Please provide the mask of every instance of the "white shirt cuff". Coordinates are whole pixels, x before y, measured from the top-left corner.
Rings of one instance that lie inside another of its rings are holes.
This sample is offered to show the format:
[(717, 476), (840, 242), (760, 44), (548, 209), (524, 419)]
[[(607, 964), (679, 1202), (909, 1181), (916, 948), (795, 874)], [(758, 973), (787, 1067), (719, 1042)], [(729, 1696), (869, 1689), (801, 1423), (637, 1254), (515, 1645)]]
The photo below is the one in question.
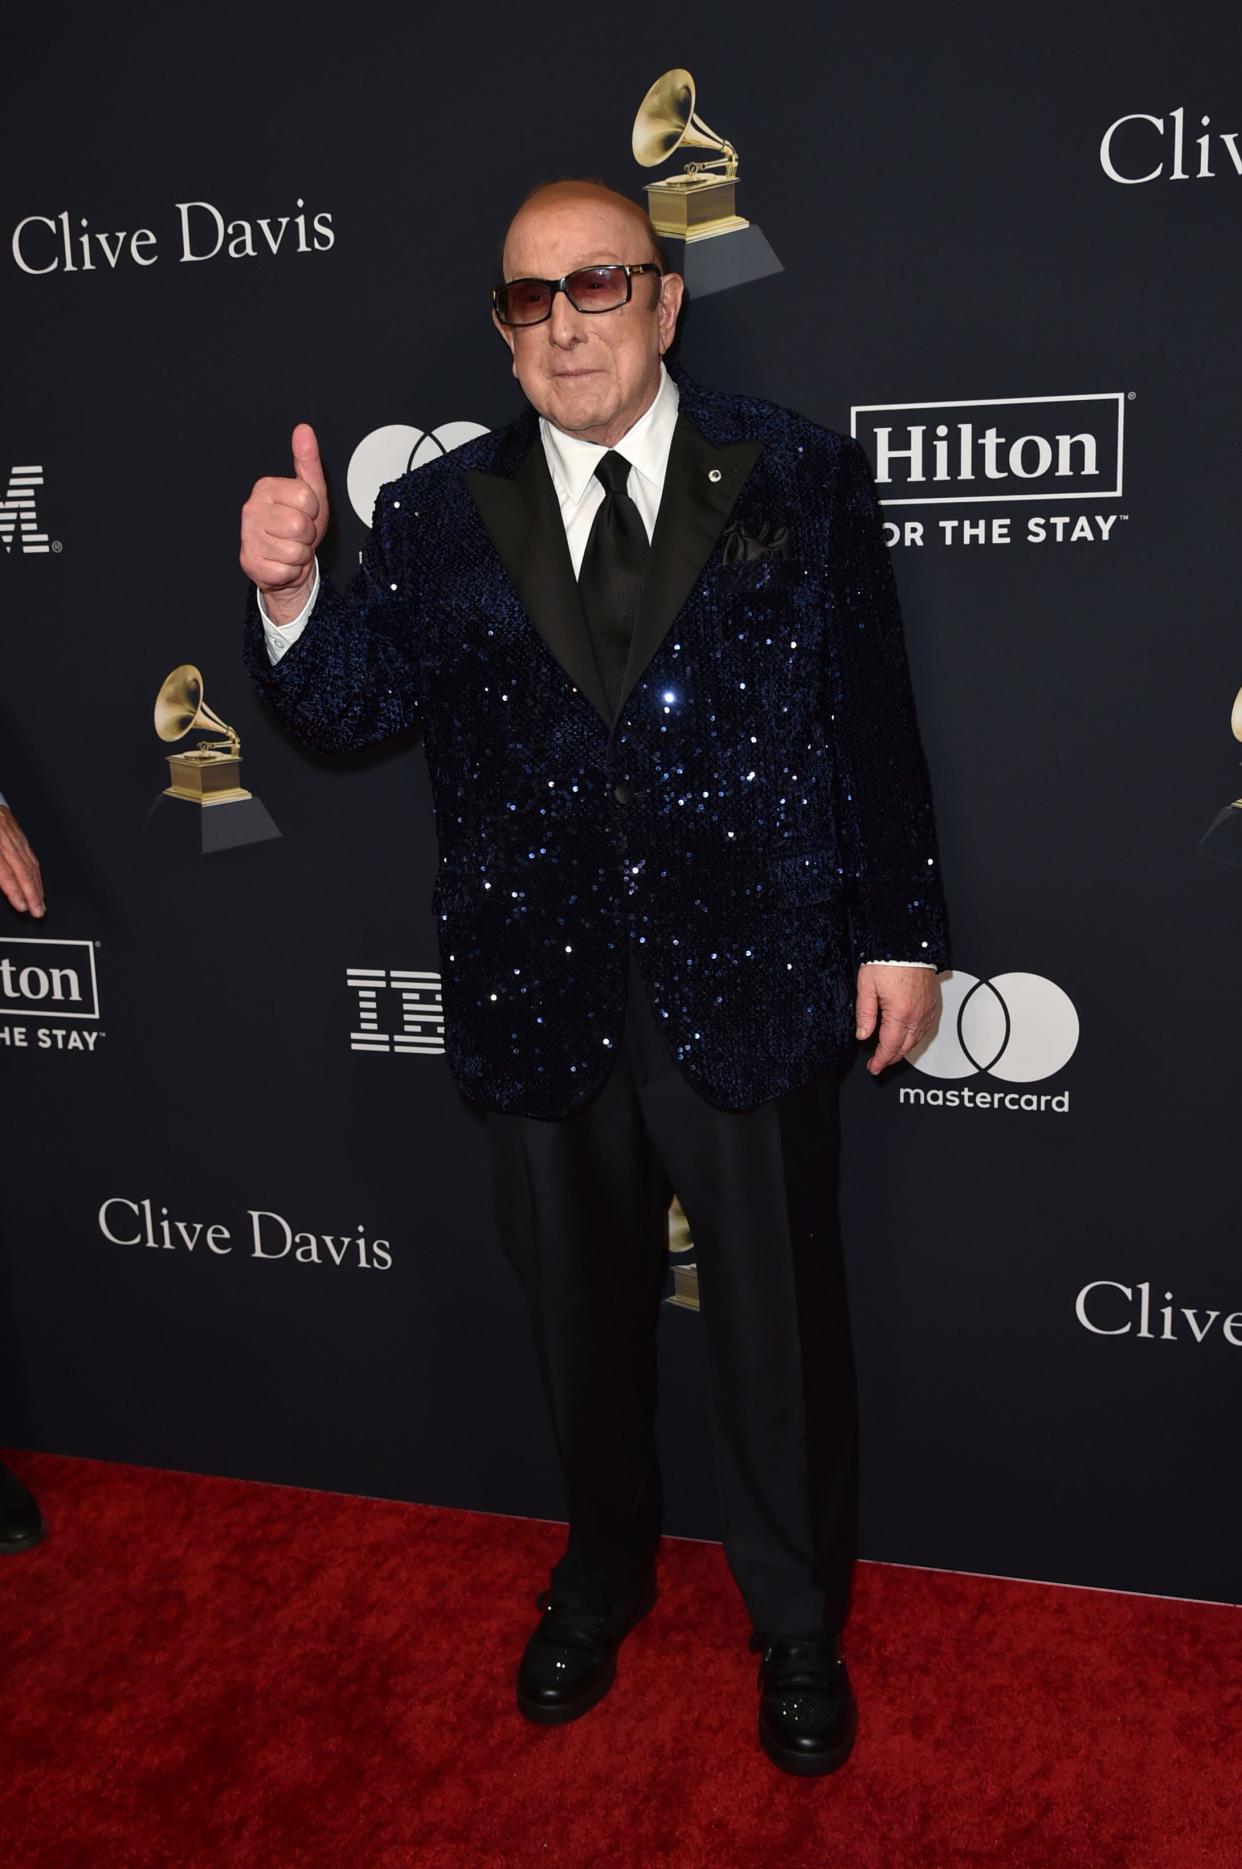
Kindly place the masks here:
[(932, 962), (908, 960), (876, 959), (876, 960), (860, 963), (864, 965), (886, 965), (930, 968), (933, 972), (937, 970)]
[(255, 591), (269, 659), (273, 664), (277, 663), (298, 638), (305, 628), (317, 597), (320, 583), (320, 573), (316, 556), (314, 578), (309, 595), (302, 609), (295, 618), (283, 625), (274, 622), (268, 615), (261, 592)]

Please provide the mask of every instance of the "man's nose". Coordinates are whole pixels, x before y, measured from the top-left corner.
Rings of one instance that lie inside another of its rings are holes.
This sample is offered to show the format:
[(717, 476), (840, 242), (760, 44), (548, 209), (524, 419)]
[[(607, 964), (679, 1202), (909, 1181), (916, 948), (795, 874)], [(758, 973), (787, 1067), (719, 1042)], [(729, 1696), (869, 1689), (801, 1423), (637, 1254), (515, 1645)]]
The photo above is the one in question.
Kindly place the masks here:
[(549, 338), (557, 346), (568, 347), (581, 340), (585, 334), (583, 330), (583, 315), (575, 310), (563, 290), (553, 295), (552, 307), (548, 322)]

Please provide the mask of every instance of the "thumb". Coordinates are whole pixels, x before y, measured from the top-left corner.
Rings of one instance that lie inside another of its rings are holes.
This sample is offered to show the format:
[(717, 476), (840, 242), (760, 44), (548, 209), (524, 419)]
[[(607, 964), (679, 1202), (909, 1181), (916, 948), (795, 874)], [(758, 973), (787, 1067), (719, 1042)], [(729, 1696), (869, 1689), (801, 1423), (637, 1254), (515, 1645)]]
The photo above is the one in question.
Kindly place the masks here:
[(299, 423), (293, 430), (291, 443), (296, 477), (309, 485), (321, 500), (326, 500), (327, 488), (315, 431), (308, 423)]

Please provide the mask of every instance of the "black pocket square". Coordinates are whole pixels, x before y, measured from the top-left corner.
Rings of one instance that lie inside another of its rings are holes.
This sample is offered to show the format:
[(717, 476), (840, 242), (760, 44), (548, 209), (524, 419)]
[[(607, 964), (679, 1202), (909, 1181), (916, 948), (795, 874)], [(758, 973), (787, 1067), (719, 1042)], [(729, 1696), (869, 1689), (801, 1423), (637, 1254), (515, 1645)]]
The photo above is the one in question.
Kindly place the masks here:
[(790, 554), (789, 530), (787, 525), (772, 521), (756, 521), (752, 530), (735, 520), (723, 532), (723, 563), (728, 564), (749, 562), (770, 555), (788, 559)]

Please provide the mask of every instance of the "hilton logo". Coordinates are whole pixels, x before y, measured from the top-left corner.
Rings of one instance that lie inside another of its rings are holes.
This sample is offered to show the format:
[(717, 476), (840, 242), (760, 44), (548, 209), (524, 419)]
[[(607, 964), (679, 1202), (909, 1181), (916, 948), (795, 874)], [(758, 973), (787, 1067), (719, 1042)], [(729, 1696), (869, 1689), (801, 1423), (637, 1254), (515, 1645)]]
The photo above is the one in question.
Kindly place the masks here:
[(0, 937), (0, 1013), (21, 1016), (55, 1016), (61, 1018), (97, 1019), (100, 1014), (93, 942), (86, 940)]
[(1125, 395), (1119, 393), (866, 405), (851, 410), (851, 433), (865, 444), (874, 462), (877, 491), (882, 506), (1009, 502), (1056, 499), (1107, 499), (1121, 496)]
[(60, 541), (50, 542), (47, 533), (39, 530), (36, 506), (36, 491), (44, 485), (43, 467), (38, 464), (11, 467), (6, 494), (0, 504), (0, 537), (6, 554), (12, 554), (15, 547), (25, 555), (44, 555), (60, 550)]
[(395, 1053), (444, 1053), (443, 1016), (440, 973), (426, 970), (346, 968), (347, 983), (357, 997), (357, 1027), (350, 1035), (350, 1049), (357, 1051)]
[[(103, 1032), (98, 1029), (100, 1005), (95, 942), (83, 939), (28, 937), (0, 937), (0, 1045), (11, 1051), (47, 1050), (93, 1052)], [(47, 1024), (29, 1025), (15, 1021), (46, 1020)], [(76, 1021), (72, 1026), (59, 1021)]]

